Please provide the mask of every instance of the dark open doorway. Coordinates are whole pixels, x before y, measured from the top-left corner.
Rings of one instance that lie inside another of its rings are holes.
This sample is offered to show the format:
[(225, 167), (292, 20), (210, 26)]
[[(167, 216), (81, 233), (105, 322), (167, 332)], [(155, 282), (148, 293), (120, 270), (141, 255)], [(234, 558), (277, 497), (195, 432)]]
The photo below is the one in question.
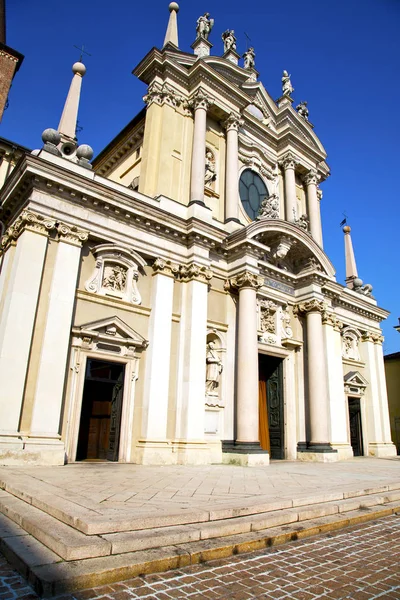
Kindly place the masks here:
[(279, 358), (262, 354), (259, 354), (259, 411), (260, 433), (260, 441), (262, 448), (270, 452), (270, 458), (275, 459), (285, 459), (284, 425), (283, 379), (283, 372), (282, 368), (283, 360)]
[(89, 359), (87, 363), (84, 386), (78, 443), (76, 460), (101, 460), (118, 461), (123, 392), (125, 366), (122, 364)]
[(350, 436), (350, 441), (353, 451), (354, 456), (364, 456), (362, 433), (361, 407), (359, 398), (348, 397), (349, 416)]

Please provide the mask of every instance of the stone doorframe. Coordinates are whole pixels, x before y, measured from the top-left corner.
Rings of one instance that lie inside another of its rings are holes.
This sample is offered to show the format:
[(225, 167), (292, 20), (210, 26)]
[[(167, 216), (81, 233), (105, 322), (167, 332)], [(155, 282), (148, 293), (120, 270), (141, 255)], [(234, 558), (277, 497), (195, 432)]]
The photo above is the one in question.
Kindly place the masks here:
[(344, 377), (344, 389), (346, 401), (346, 420), (348, 440), (349, 445), (351, 445), (350, 427), (348, 403), (349, 397), (360, 399), (361, 423), (363, 448), (364, 456), (368, 456), (368, 437), (367, 433), (368, 431), (367, 426), (368, 428), (366, 413), (366, 407), (365, 392), (369, 382), (357, 371), (349, 371)]
[(70, 364), (70, 374), (66, 398), (67, 402), (65, 417), (67, 421), (65, 436), (66, 453), (68, 462), (74, 462), (76, 458), (87, 362), (90, 358), (107, 362), (114, 362), (125, 365), (124, 388), (122, 407), (118, 462), (131, 462), (131, 456), (136, 382), (139, 375), (139, 362), (141, 354), (148, 344), (146, 340), (117, 317), (111, 317), (72, 329), (72, 338)]

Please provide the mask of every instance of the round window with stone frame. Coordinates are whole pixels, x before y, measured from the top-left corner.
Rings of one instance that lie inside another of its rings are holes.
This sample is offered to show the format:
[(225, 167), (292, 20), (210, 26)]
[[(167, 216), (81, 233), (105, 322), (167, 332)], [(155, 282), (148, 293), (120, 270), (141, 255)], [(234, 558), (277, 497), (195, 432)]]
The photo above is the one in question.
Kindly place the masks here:
[(269, 195), (268, 190), (262, 178), (258, 174), (258, 173), (250, 169), (245, 169), (240, 176), (239, 185), (239, 195), (244, 209), (246, 213), (251, 220), (255, 220), (258, 215), (262, 201)]

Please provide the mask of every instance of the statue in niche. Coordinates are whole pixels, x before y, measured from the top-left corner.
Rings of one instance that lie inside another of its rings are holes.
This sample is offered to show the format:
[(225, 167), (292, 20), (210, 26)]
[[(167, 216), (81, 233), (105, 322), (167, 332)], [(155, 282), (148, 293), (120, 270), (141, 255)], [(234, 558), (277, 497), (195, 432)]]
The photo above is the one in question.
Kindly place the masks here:
[(283, 71), (282, 82), (282, 87), (283, 95), (286, 96), (290, 96), (294, 91), (294, 89), (291, 83), (290, 77), (291, 77), (286, 70)]
[(306, 121), (309, 121), (308, 117), (309, 113), (309, 111), (307, 107), (307, 101), (302, 101), (296, 106), (296, 110), (301, 117)]
[(127, 273), (127, 269), (125, 267), (118, 265), (106, 265), (104, 269), (104, 273), (102, 285), (103, 287), (116, 292), (124, 292), (126, 284)]
[(198, 38), (201, 37), (207, 40), (212, 29), (214, 24), (214, 19), (210, 19), (210, 13), (206, 12), (201, 16), (197, 19), (197, 26), (196, 30)]
[(257, 215), (257, 220), (262, 218), (279, 219), (279, 200), (277, 195), (275, 193), (265, 198), (261, 203), (258, 216)]
[(206, 150), (205, 165), (205, 186), (210, 186), (214, 182), (216, 178), (216, 174), (215, 159), (213, 154), (210, 150)]
[(342, 355), (344, 359), (345, 358), (353, 360), (360, 360), (358, 348), (358, 340), (349, 335), (343, 337)]
[(244, 68), (247, 69), (254, 69), (255, 67), (255, 52), (253, 47), (251, 47), (243, 54), (244, 62)]
[(215, 345), (215, 342), (211, 341), (207, 343), (206, 366), (206, 394), (208, 395), (217, 396), (218, 394), (216, 390), (219, 386), (220, 376), (223, 370), (222, 360), (218, 357), (217, 352)]
[(291, 322), (289, 310), (287, 305), (282, 306), (282, 311), (280, 316), (281, 322), (281, 337), (284, 338), (288, 339), (287, 338), (291, 339), (293, 336), (293, 331), (291, 327)]
[(224, 43), (224, 53), (228, 52), (230, 50), (236, 50), (236, 39), (234, 30), (226, 30), (222, 35), (222, 39)]

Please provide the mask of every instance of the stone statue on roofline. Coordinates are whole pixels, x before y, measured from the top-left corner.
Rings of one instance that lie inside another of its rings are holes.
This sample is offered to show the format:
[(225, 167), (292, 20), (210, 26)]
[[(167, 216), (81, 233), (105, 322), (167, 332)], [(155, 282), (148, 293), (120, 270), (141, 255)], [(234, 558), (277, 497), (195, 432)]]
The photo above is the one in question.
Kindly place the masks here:
[(254, 69), (255, 67), (255, 52), (253, 47), (251, 47), (243, 54), (244, 62), (244, 68), (247, 69)]
[(201, 37), (207, 40), (212, 29), (214, 24), (214, 19), (210, 19), (210, 13), (206, 12), (201, 16), (197, 19), (197, 26), (196, 30), (198, 38)]
[(221, 36), (224, 43), (224, 53), (228, 52), (230, 50), (235, 50), (236, 52), (236, 38), (234, 32), (234, 30), (226, 30)]
[(284, 96), (289, 96), (289, 98), (294, 91), (294, 89), (291, 83), (290, 77), (291, 77), (286, 70), (283, 71), (282, 82), (282, 91)]
[(302, 101), (296, 106), (296, 110), (301, 117), (306, 121), (309, 121), (308, 117), (309, 113), (309, 111), (307, 107), (307, 101)]

